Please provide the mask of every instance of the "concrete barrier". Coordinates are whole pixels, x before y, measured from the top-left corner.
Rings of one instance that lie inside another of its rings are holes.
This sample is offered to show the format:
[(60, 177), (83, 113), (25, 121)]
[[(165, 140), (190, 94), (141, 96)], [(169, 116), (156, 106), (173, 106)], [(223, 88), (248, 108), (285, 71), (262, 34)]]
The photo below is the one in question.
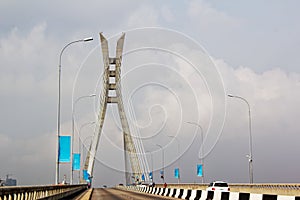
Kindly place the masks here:
[(170, 188), (154, 187), (155, 188), (149, 187), (128, 186), (118, 187), (120, 189), (147, 193), (171, 197), (182, 199), (203, 200), (300, 200), (300, 192), (295, 195), (288, 195), (268, 194), (262, 194), (242, 192), (227, 192), (215, 191), (197, 190), (193, 189), (173, 188), (175, 187)]
[(292, 196), (300, 196), (300, 184), (270, 184), (266, 183), (268, 184), (229, 184), (232, 193), (233, 192), (243, 192), (248, 193), (267, 194), (283, 195)]
[[(262, 184), (250, 184), (238, 183), (240, 184), (233, 183), (229, 183), (230, 191), (233, 192), (255, 193), (260, 194), (269, 194), (284, 195), (291, 196), (291, 195), (295, 196), (299, 196), (300, 192), (300, 184), (295, 184), (290, 183), (284, 184), (272, 184), (268, 183)], [(208, 186), (208, 184), (168, 184), (168, 188), (177, 188), (188, 189), (201, 190), (205, 190)], [(163, 184), (156, 184), (157, 187), (163, 187)]]
[(78, 185), (59, 185), (37, 186), (16, 186), (0, 187), (0, 200), (19, 199), (25, 200), (44, 199), (54, 200), (64, 198), (74, 194), (82, 192), (87, 189), (87, 185), (85, 184), (82, 184)]

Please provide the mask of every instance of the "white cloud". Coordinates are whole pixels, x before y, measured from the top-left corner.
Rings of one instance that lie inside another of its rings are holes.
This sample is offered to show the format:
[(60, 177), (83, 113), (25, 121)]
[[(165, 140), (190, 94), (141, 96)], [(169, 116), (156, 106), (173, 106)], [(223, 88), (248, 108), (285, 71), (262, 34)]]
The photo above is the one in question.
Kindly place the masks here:
[(149, 5), (143, 5), (138, 8), (132, 13), (130, 15), (128, 18), (128, 20), (127, 24), (129, 28), (145, 27), (158, 26), (159, 24), (159, 13), (156, 9)]
[[(297, 101), (300, 97), (300, 88), (299, 86), (300, 74), (284, 72), (284, 70), (275, 68), (261, 73), (254, 72), (251, 68), (245, 67), (241, 67), (236, 69), (230, 66), (220, 59), (215, 59), (220, 70), (226, 87), (227, 93), (244, 97), (249, 103), (251, 108), (252, 128), (255, 180), (259, 182), (296, 182), (299, 176), (295, 177), (296, 172), (295, 169), (286, 171), (284, 163), (290, 162), (299, 167), (300, 164), (287, 155), (291, 152), (299, 151), (296, 141), (300, 139), (299, 133), (300, 127), (296, 121), (300, 118), (300, 107)], [(248, 109), (246, 104), (239, 99), (227, 98), (227, 116), (221, 139), (210, 155), (206, 158), (211, 164), (224, 166), (225, 171), (221, 172), (212, 166), (206, 174), (209, 176), (225, 179), (232, 182), (244, 182), (247, 177), (247, 168), (245, 155), (249, 154), (248, 145), (249, 138), (248, 119)], [(245, 164), (242, 168), (236, 169), (232, 166), (225, 166), (222, 157), (223, 155), (227, 158), (226, 162)], [(284, 177), (275, 174), (285, 174)], [(278, 164), (278, 157), (282, 161)], [(235, 175), (232, 175), (233, 171)]]
[[(24, 35), (16, 28), (13, 29), (6, 38), (1, 38), (0, 43), (0, 57), (1, 61), (0, 90), (4, 96), (18, 93), (24, 95), (34, 93), (38, 88), (48, 92), (52, 84), (43, 84), (47, 79), (53, 75), (52, 69), (56, 61), (52, 60), (45, 62), (50, 55), (52, 57), (56, 54), (54, 50), (56, 48), (51, 40), (45, 36), (46, 28), (47, 28), (46, 23), (42, 23), (32, 28), (32, 29), (28, 34)], [(41, 88), (46, 85), (48, 86), (45, 88)]]
[[(65, 43), (88, 30), (102, 31), (108, 33), (121, 26), (132, 28), (148, 26), (158, 26), (166, 22), (172, 22), (175, 28), (183, 26), (177, 22), (183, 22), (189, 28), (184, 31), (191, 35), (209, 35), (213, 40), (205, 40), (205, 43), (214, 43), (217, 49), (226, 49), (218, 53), (222, 56), (227, 53), (233, 55), (232, 60), (238, 60), (244, 55), (249, 59), (249, 54), (244, 52), (240, 46), (253, 50), (243, 42), (234, 39), (245, 32), (234, 32), (235, 29), (241, 22), (229, 12), (216, 9), (207, 1), (188, 1), (188, 10), (178, 9), (178, 14), (166, 6), (133, 3), (129, 4), (120, 1), (115, 17), (112, 12), (115, 4), (101, 2), (90, 10), (86, 7), (81, 16), (77, 14), (82, 10), (81, 4), (72, 4), (74, 12), (61, 12), (53, 17), (56, 6), (46, 9), (39, 9), (48, 16), (43, 20), (44, 15), (34, 18), (34, 12), (24, 12), (20, 14), (10, 12), (9, 16), (18, 16), (18, 18), (7, 17), (5, 28), (21, 20), (11, 31), (2, 29), (0, 41), (0, 96), (2, 101), (0, 145), (1, 159), (8, 161), (0, 163), (1, 170), (14, 173), (21, 183), (31, 184), (48, 183), (53, 178), (54, 140), (53, 134), (48, 134), (56, 129), (57, 74), (58, 54)], [(298, 181), (300, 178), (298, 174), (299, 162), (289, 157), (290, 154), (297, 156), (295, 152), (299, 152), (299, 120), (300, 77), (299, 73), (287, 72), (285, 65), (259, 73), (253, 70), (253, 65), (236, 68), (219, 59), (215, 59), (218, 65), (225, 83), (226, 92), (242, 96), (248, 100), (252, 109), (255, 158), (255, 171), (262, 176), (257, 177), (257, 181)], [(247, 175), (245, 155), (248, 153), (247, 112), (245, 105), (237, 100), (228, 99), (227, 118), (222, 137), (207, 159), (207, 176), (226, 179), (237, 182), (246, 182)], [(192, 68), (186, 68), (186, 63), (179, 59), (175, 61), (166, 56), (164, 60), (154, 60), (176, 67), (178, 74), (163, 73), (159, 75), (146, 71), (145, 78), (133, 75), (133, 82), (139, 84), (138, 79), (161, 80), (174, 89), (184, 108), (184, 113), (189, 116), (189, 120), (199, 117), (205, 131), (211, 116), (211, 102), (203, 82), (193, 72)], [(159, 103), (163, 108), (157, 106), (150, 110), (153, 131), (165, 119), (164, 110), (169, 116), (169, 123), (162, 134), (174, 135), (179, 124), (179, 107), (173, 95), (162, 90), (149, 90), (145, 93), (140, 95), (137, 100), (146, 100)], [(69, 48), (64, 56), (63, 83), (63, 121), (62, 128), (66, 134), (70, 132), (70, 98), (74, 75), (85, 54), (84, 46), (79, 48)], [(184, 155), (183, 180), (194, 182), (194, 174), (184, 171), (190, 167), (199, 150), (199, 138), (196, 138), (189, 155)], [(106, 132), (110, 140), (116, 140), (115, 145), (122, 146), (120, 131), (111, 122), (106, 124)], [(136, 111), (138, 111), (137, 120), (142, 125), (147, 125), (150, 120), (148, 110), (151, 105), (145, 108), (141, 101)], [(189, 99), (191, 91), (178, 79), (179, 75), (186, 78), (196, 90), (198, 101), (198, 111), (196, 104)], [(178, 136), (184, 144), (187, 135), (195, 132), (192, 126), (182, 125)], [(82, 87), (80, 91), (89, 93), (91, 89), (82, 85), (96, 87), (94, 82), (86, 85), (86, 79), (92, 79), (90, 73), (77, 84)], [(217, 41), (219, 35), (221, 40), (228, 39), (237, 43), (237, 50), (233, 51), (231, 46)], [(116, 158), (108, 154), (110, 143), (106, 143), (102, 153), (105, 159)], [(87, 64), (97, 66), (91, 70), (93, 74), (99, 70), (99, 60)], [(113, 173), (102, 175), (104, 178), (98, 182), (112, 180)], [(83, 118), (79, 108), (76, 117), (84, 122), (91, 119)], [(232, 166), (232, 163), (244, 163), (245, 160), (245, 172), (237, 165)], [(259, 42), (253, 43), (248, 35), (241, 35), (242, 39), (247, 37), (256, 49)], [(193, 51), (189, 57), (196, 55), (196, 63), (203, 58)], [(131, 41), (126, 37), (127, 46), (140, 38), (133, 37)], [(175, 153), (166, 151), (169, 163)], [(169, 143), (168, 137), (159, 138), (160, 143)], [(286, 163), (293, 163), (290, 171), (286, 172)], [(135, 60), (144, 62), (148, 59), (141, 56)], [(158, 38), (149, 36), (145, 38), (150, 42)], [(216, 166), (227, 165), (231, 165), (220, 170)], [(27, 178), (24, 174), (24, 168), (29, 169)], [(174, 37), (162, 38), (166, 43)], [(284, 173), (287, 178), (273, 176)], [(278, 155), (282, 155), (282, 162), (278, 163)], [(60, 7), (61, 11), (67, 7), (68, 3)], [(38, 181), (38, 176), (49, 176)], [(158, 168), (161, 163), (157, 161), (154, 166)], [(189, 48), (182, 50), (189, 55)], [(33, 19), (28, 25), (26, 19)], [(282, 55), (282, 63), (287, 62)], [(29, 26), (30, 30), (21, 29)], [(8, 149), (12, 156), (7, 155)], [(34, 26), (29, 24), (39, 22)], [(229, 159), (224, 163), (224, 157)], [(100, 56), (97, 50), (96, 57)], [(200, 117), (195, 112), (200, 112)], [(151, 135), (151, 130), (146, 133)], [(224, 30), (230, 33), (224, 34)], [(292, 54), (294, 49), (290, 47)], [(115, 164), (113, 160), (109, 163)], [(177, 15), (183, 18), (178, 19)], [(248, 28), (254, 31), (259, 30)]]
[(207, 1), (200, 0), (194, 0), (189, 2), (187, 13), (191, 20), (198, 23), (197, 24), (197, 25), (201, 25), (205, 27), (226, 26), (228, 26), (237, 25), (239, 21), (236, 19), (230, 16), (226, 13), (221, 11), (219, 11), (212, 7)]
[(165, 5), (161, 7), (161, 15), (166, 22), (170, 22), (169, 23), (174, 21), (175, 19), (173, 12)]
[[(221, 60), (216, 60), (217, 63), (223, 75), (227, 90), (227, 93), (236, 95), (246, 98), (251, 107), (253, 118), (253, 125), (258, 135), (268, 135), (277, 133), (280, 129), (286, 129), (290, 130), (285, 134), (294, 134), (295, 131), (300, 129), (298, 125), (293, 123), (295, 119), (299, 119), (299, 112), (300, 108), (296, 100), (300, 98), (300, 88), (299, 86), (300, 74), (294, 73), (289, 73), (277, 68), (260, 73), (257, 73), (246, 67), (242, 67), (235, 69), (229, 66)], [(228, 101), (229, 105), (228, 112), (234, 113), (234, 116), (229, 115), (231, 119), (238, 119), (240, 114), (247, 110), (246, 106), (243, 102), (239, 102), (238, 100), (229, 98)], [(268, 130), (261, 131), (259, 127), (268, 127)], [(247, 117), (242, 119), (247, 124)], [(284, 124), (288, 125), (287, 127), (280, 124)], [(231, 125), (234, 125), (230, 122)]]

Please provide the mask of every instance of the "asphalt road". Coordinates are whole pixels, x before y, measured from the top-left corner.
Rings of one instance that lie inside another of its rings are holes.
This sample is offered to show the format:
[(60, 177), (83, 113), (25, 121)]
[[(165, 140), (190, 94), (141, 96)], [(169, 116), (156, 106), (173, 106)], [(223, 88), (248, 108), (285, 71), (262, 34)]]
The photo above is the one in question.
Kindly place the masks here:
[(176, 199), (178, 198), (167, 197), (156, 195), (149, 194), (137, 192), (127, 191), (125, 191), (113, 188), (103, 189), (95, 188), (92, 194), (92, 198), (90, 199), (95, 200), (95, 199), (100, 200), (144, 200), (163, 199), (165, 200)]

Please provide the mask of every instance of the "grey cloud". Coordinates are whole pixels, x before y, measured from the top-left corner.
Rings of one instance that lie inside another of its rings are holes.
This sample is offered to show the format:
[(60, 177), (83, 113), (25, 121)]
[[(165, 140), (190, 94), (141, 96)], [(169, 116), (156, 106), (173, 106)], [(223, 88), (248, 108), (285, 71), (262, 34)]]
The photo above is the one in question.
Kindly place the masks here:
[[(171, 5), (168, 1), (161, 10), (158, 1), (150, 4), (118, 1), (85, 3), (65, 1), (57, 3), (25, 1), (27, 2), (1, 1), (1, 18), (0, 45), (1, 70), (0, 81), (1, 100), (0, 159), (5, 161), (0, 164), (2, 178), (7, 173), (13, 173), (21, 184), (48, 184), (54, 182), (54, 173), (57, 90), (57, 69), (59, 52), (68, 41), (91, 35), (95, 38), (94, 43), (75, 46), (66, 51), (63, 58), (63, 96), (62, 127), (64, 134), (70, 133), (71, 106), (72, 92), (74, 87), (74, 98), (100, 91), (101, 87), (97, 82), (102, 72), (102, 58), (99, 46), (98, 32), (102, 31), (108, 36), (138, 26), (156, 25), (172, 27), (193, 36), (205, 46), (213, 56), (224, 81), (226, 91), (247, 98), (251, 105), (253, 117), (254, 159), (255, 182), (299, 182), (298, 172), (299, 164), (297, 160), (299, 134), (299, 81), (297, 47), (299, 31), (290, 17), (299, 18), (293, 10), (279, 22), (285, 29), (273, 32), (274, 24), (269, 24), (260, 11), (260, 17), (241, 15), (219, 4), (200, 4), (213, 19), (202, 18), (202, 23), (198, 23), (197, 16), (206, 16), (196, 8), (192, 19), (188, 14), (189, 10), (186, 4)], [(148, 136), (166, 117), (164, 111), (168, 111), (169, 120), (163, 131), (152, 143), (168, 144), (166, 154), (168, 167), (166, 172), (167, 182), (177, 182), (172, 176), (178, 155), (174, 154), (176, 145), (166, 135), (174, 135), (177, 130), (182, 144), (181, 164), (182, 182), (201, 182), (194, 174), (201, 142), (198, 131), (194, 127), (178, 123), (179, 110), (173, 96), (164, 90), (155, 88), (148, 88), (132, 97), (138, 125), (151, 125), (140, 133)], [(247, 111), (243, 103), (227, 98), (227, 115), (224, 128), (218, 142), (205, 158), (206, 180), (223, 179), (232, 182), (248, 182), (247, 160), (248, 148)], [(157, 71), (140, 71), (147, 78), (137, 77), (138, 71), (124, 77), (134, 79), (126, 81), (124, 87), (130, 91), (145, 80), (154, 80), (170, 86), (180, 98), (185, 114), (184, 120), (192, 120), (198, 118), (207, 135), (211, 113), (211, 102), (203, 82), (182, 60), (166, 57), (152, 57), (155, 61), (174, 67), (178, 73), (172, 73), (166, 70), (157, 75)], [(117, 114), (110, 111), (106, 120), (104, 133), (106, 137), (102, 138), (95, 170), (95, 185), (107, 184), (113, 185), (124, 179), (122, 171), (123, 159), (118, 148), (122, 147), (122, 141)], [(76, 115), (78, 127), (88, 121), (92, 121), (97, 113), (97, 99), (78, 103)], [(124, 72), (128, 72), (134, 65), (152, 61), (137, 53), (138, 57), (124, 56), (123, 65)], [(161, 166), (161, 151), (148, 141), (144, 143), (146, 149), (154, 153), (154, 167), (158, 170)], [(131, 48), (143, 41), (150, 43), (160, 38), (155, 36), (146, 38), (130, 37), (126, 38), (125, 48)], [(202, 59), (197, 52), (181, 46), (176, 43), (172, 47), (174, 51), (180, 49), (197, 62)], [(196, 92), (197, 102), (191, 102), (185, 97), (191, 97), (191, 92), (183, 78), (179, 80), (179, 75), (186, 77)], [(95, 49), (84, 63), (77, 80), (73, 80), (81, 64), (93, 47)], [(83, 131), (85, 137), (89, 136), (94, 129), (90, 127)], [(165, 40), (160, 40), (162, 46), (168, 42), (179, 38), (170, 37)], [(68, 174), (69, 166), (64, 164), (62, 172)], [(291, 4), (278, 3), (290, 7), (298, 7)], [(161, 106), (150, 107), (159, 101)], [(209, 146), (205, 145), (205, 152), (209, 152)], [(251, 11), (242, 8), (245, 14)], [(255, 25), (260, 22), (265, 28)], [(169, 9), (171, 13), (160, 13)], [(145, 109), (144, 102), (150, 106)], [(254, 2), (252, 6), (261, 4)], [(116, 45), (112, 41), (111, 48)], [(161, 100), (162, 94), (166, 98)], [(149, 16), (145, 16), (146, 10)]]

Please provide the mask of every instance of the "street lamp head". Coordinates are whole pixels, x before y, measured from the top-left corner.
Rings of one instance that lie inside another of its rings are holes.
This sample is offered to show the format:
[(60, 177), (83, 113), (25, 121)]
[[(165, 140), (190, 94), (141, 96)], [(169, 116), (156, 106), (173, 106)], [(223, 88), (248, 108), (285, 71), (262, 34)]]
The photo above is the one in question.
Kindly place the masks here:
[(94, 39), (91, 37), (87, 37), (89, 38), (84, 38), (83, 41), (85, 42), (92, 41)]
[(93, 94), (89, 95), (89, 97), (95, 97), (96, 95), (97, 94)]
[(197, 123), (188, 121), (186, 123), (194, 125), (199, 125)]
[(195, 122), (193, 122), (187, 121), (186, 123), (198, 126), (199, 127), (202, 129), (202, 126), (199, 124)]
[(231, 97), (235, 97), (233, 95), (229, 94), (226, 96)]

